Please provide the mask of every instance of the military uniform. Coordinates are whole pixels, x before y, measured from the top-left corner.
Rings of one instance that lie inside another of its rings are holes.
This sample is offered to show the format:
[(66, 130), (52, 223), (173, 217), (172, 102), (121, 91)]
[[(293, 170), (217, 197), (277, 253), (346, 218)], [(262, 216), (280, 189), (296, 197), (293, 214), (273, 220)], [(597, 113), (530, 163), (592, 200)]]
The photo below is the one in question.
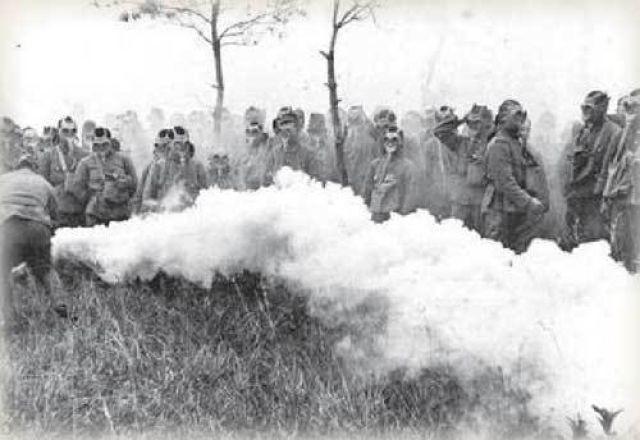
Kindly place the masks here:
[(402, 214), (408, 214), (415, 209), (411, 196), (412, 181), (415, 175), (414, 165), (407, 159), (402, 156), (401, 147), (395, 152), (375, 159), (371, 162), (365, 179), (364, 192), (364, 200), (370, 211), (374, 222), (382, 222), (390, 218), (390, 212), (396, 212)]
[(608, 213), (612, 256), (617, 260), (623, 262), (630, 271), (637, 271), (640, 266), (640, 126), (640, 117), (636, 114), (629, 123), (625, 125), (619, 143), (607, 153), (604, 165), (607, 170), (601, 174), (606, 177), (606, 182), (603, 192), (603, 202)]
[(458, 134), (456, 120), (442, 122), (436, 127), (434, 134), (450, 152), (448, 156), (448, 181), (449, 199), (451, 203), (451, 216), (463, 221), (468, 228), (482, 232), (481, 204), (486, 183), (485, 178), (485, 165), (484, 161), (487, 143), (486, 139), (482, 135), (473, 139)]
[(314, 178), (319, 178), (319, 165), (316, 157), (313, 151), (299, 143), (299, 141), (291, 138), (284, 140), (280, 136), (275, 136), (269, 139), (269, 143), (266, 167), (266, 179), (268, 183), (272, 183), (277, 172), (283, 167), (289, 167), (293, 169), (302, 171)]
[(59, 218), (55, 225), (58, 227), (78, 227), (83, 225), (85, 220), (84, 211), (84, 203), (73, 194), (71, 186), (73, 182), (74, 173), (80, 160), (88, 155), (85, 151), (74, 145), (65, 144), (63, 145), (56, 145), (47, 150), (42, 156), (39, 167), (39, 173), (54, 187), (58, 203)]
[(486, 157), (488, 186), (486, 186), (482, 202), (482, 211), (485, 217), (484, 230), (485, 237), (502, 242), (504, 246), (512, 249), (519, 253), (525, 251), (529, 243), (536, 235), (538, 226), (543, 214), (534, 211), (532, 207), (534, 198), (527, 189), (527, 153), (523, 149), (519, 139), (515, 138), (501, 129), (488, 145)]
[(190, 159), (183, 163), (181, 163), (171, 158), (164, 158), (157, 161), (152, 167), (149, 172), (143, 193), (143, 205), (152, 206), (157, 206), (173, 191), (177, 191), (175, 194), (179, 195), (179, 200), (173, 201), (169, 204), (168, 209), (172, 210), (181, 209), (192, 204), (197, 197), (200, 190), (208, 188), (208, 183), (206, 169), (202, 163), (194, 159)]
[(600, 124), (588, 127), (583, 126), (574, 140), (567, 157), (569, 174), (565, 194), (567, 201), (566, 225), (572, 245), (606, 238), (607, 234), (604, 220), (600, 213), (602, 198), (602, 191), (606, 178), (606, 167), (603, 167), (606, 152), (619, 141), (621, 129), (614, 123), (605, 118)]
[(265, 133), (261, 133), (255, 138), (251, 139), (244, 154), (239, 157), (234, 168), (236, 187), (240, 190), (256, 190), (267, 184), (267, 171), (268, 145), (268, 137)]
[(344, 143), (344, 159), (348, 177), (349, 184), (355, 194), (360, 196), (364, 194), (365, 182), (369, 168), (373, 160), (381, 155), (381, 146), (374, 134), (374, 129), (370, 121), (367, 120), (365, 115), (360, 107), (353, 107), (349, 109), (348, 127), (347, 136)]
[(0, 274), (2, 302), (1, 307), (5, 323), (10, 320), (13, 310), (13, 301), (9, 283), (12, 268), (23, 262), (27, 263), (39, 285), (45, 289), (45, 293), (52, 294), (48, 277), (51, 270), (51, 226), (56, 217), (56, 202), (53, 188), (47, 181), (30, 169), (20, 168), (0, 176), (0, 234), (1, 266), (2, 270)]
[(76, 172), (74, 186), (74, 192), (77, 198), (87, 202), (85, 212), (85, 219), (87, 227), (97, 224), (107, 224), (112, 221), (119, 221), (129, 219), (130, 213), (129, 201), (136, 191), (137, 183), (137, 177), (134, 165), (129, 157), (117, 152), (110, 152), (103, 163), (95, 152), (79, 162)]

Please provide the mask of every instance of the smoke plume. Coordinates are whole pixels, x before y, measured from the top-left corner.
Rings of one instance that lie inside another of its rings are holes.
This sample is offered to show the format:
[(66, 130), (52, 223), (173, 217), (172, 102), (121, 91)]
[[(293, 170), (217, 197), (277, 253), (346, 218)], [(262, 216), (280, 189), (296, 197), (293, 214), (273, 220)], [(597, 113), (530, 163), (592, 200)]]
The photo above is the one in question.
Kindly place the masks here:
[[(282, 279), (323, 307), (313, 307), (311, 312), (330, 322), (343, 310), (351, 310), (375, 298), (384, 307), (385, 325), (368, 360), (371, 371), (402, 366), (412, 370), (444, 363), (452, 365), (462, 377), (473, 375), (481, 367), (498, 366), (533, 394), (535, 408), (555, 418), (563, 426), (565, 415), (590, 412), (591, 403), (626, 408), (619, 429), (637, 412), (636, 358), (638, 311), (638, 281), (608, 257), (609, 247), (603, 242), (580, 246), (571, 253), (563, 253), (553, 242), (535, 240), (527, 253), (518, 256), (495, 242), (485, 240), (454, 219), (437, 223), (426, 210), (407, 216), (394, 216), (385, 224), (373, 224), (362, 201), (349, 190), (328, 183), (326, 188), (299, 173), (286, 169), (278, 173), (276, 185), (253, 192), (210, 189), (201, 193), (194, 206), (182, 212), (158, 214), (101, 227), (58, 230), (53, 240), (53, 257), (79, 260), (100, 269), (100, 276), (111, 283), (139, 277), (147, 280), (160, 271), (206, 285), (217, 272), (228, 275), (246, 269)], [(354, 341), (344, 340), (339, 347), (345, 353), (358, 351)]]

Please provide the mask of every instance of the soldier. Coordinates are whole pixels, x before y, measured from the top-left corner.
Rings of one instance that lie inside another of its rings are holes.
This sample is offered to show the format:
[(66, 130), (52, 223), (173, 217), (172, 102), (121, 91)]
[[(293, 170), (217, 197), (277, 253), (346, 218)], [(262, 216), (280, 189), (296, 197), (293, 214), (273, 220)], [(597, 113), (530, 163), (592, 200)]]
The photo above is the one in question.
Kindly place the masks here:
[(255, 190), (267, 184), (267, 171), (268, 141), (269, 137), (264, 130), (265, 115), (254, 107), (249, 107), (245, 113), (245, 151), (238, 157), (233, 170), (235, 174), (235, 187), (240, 190)]
[[(80, 143), (77, 134), (77, 125), (73, 119), (69, 116), (66, 116), (58, 121), (58, 128), (59, 136), (62, 142), (66, 141), (70, 145), (74, 147), (80, 147)], [(86, 153), (89, 154), (88, 150)]]
[(569, 248), (585, 242), (607, 238), (604, 220), (600, 213), (600, 209), (602, 201), (602, 192), (606, 177), (606, 167), (603, 167), (604, 156), (609, 149), (619, 141), (621, 130), (617, 125), (606, 118), (606, 113), (609, 102), (609, 97), (601, 91), (593, 91), (587, 95), (581, 107), (584, 121), (576, 138), (573, 139), (567, 159), (569, 163), (569, 170), (568, 182), (565, 188), (565, 197), (567, 201), (567, 211), (565, 220), (569, 241)]
[(173, 129), (163, 129), (159, 131), (154, 143), (153, 157), (149, 164), (144, 168), (137, 186), (136, 193), (132, 202), (133, 208), (132, 206), (133, 212), (138, 213), (142, 212), (142, 203), (143, 193), (147, 179), (152, 169), (157, 166), (160, 161), (166, 157), (170, 144), (174, 137)]
[(630, 95), (626, 95), (621, 97), (617, 100), (616, 111), (614, 114), (608, 114), (607, 118), (618, 125), (619, 127), (623, 128), (625, 123), (626, 117), (626, 107), (630, 100)]
[[(462, 220), (467, 227), (482, 233), (481, 203), (486, 183), (484, 174), (485, 168), (484, 160), (489, 134), (492, 129), (492, 113), (487, 107), (474, 104), (466, 116), (460, 121), (453, 112), (445, 111), (433, 134), (449, 149), (449, 185), (451, 205), (451, 215), (455, 218)], [(457, 133), (457, 129), (460, 124), (466, 124), (467, 130), (467, 136), (462, 136)]]
[(336, 166), (335, 148), (329, 144), (328, 130), (326, 124), (325, 116), (320, 113), (311, 113), (309, 118), (307, 131), (308, 137), (308, 147), (314, 154), (320, 167), (319, 174), (320, 179), (324, 182), (328, 181), (339, 182), (339, 178)]
[(425, 193), (426, 199), (425, 204), (430, 213), (438, 219), (449, 217), (451, 212), (449, 188), (449, 170), (450, 168), (449, 149), (442, 144), (433, 133), (437, 124), (441, 121), (440, 113), (434, 108), (428, 108), (425, 112), (425, 131), (421, 142), (424, 146), (426, 158), (426, 189)]
[(607, 180), (603, 192), (603, 212), (608, 219), (611, 241), (611, 252), (614, 259), (622, 261), (627, 269), (632, 272), (637, 272), (640, 265), (640, 121), (640, 89), (636, 89), (631, 94), (625, 105), (625, 117), (624, 128), (619, 141), (606, 155), (604, 165), (607, 169), (605, 175)]
[(364, 199), (372, 214), (372, 221), (377, 222), (383, 222), (390, 218), (390, 212), (398, 212), (404, 214), (411, 212), (414, 207), (411, 192), (412, 182), (415, 178), (415, 166), (403, 156), (405, 142), (403, 133), (394, 123), (389, 123), (382, 126), (379, 119), (377, 130), (384, 130), (385, 134), (382, 137), (383, 146), (382, 151), (370, 164), (364, 182)]
[(305, 130), (305, 112), (301, 108), (297, 108), (293, 111), (297, 118), (297, 134), (299, 142), (305, 147), (310, 148), (310, 138), (308, 134)]
[(195, 147), (188, 139), (188, 132), (179, 125), (173, 128), (174, 138), (170, 145), (167, 158), (159, 160), (147, 178), (143, 192), (143, 208), (153, 210), (165, 210), (178, 211), (193, 204), (201, 189), (206, 189), (208, 186), (206, 169), (202, 163), (194, 158), (195, 152)]
[(319, 168), (316, 157), (308, 147), (301, 144), (298, 135), (298, 119), (296, 115), (290, 107), (284, 107), (280, 109), (275, 124), (277, 127), (277, 134), (269, 139), (269, 149), (266, 169), (268, 182), (272, 183), (276, 174), (282, 167), (286, 166), (296, 170), (300, 170), (315, 178), (319, 178)]
[(397, 119), (395, 113), (391, 109), (384, 107), (380, 107), (374, 112), (373, 119), (373, 131), (372, 133), (378, 145), (377, 151), (384, 151), (384, 137), (388, 128), (393, 126), (397, 126)]
[[(36, 163), (34, 155), (23, 155), (18, 159), (16, 170), (0, 175), (0, 237), (2, 254), (1, 258), (2, 272), (0, 276), (3, 285), (1, 286), (3, 321), (4, 326), (11, 321), (13, 310), (13, 298), (9, 283), (12, 268), (25, 262), (33, 274), (38, 287), (42, 289), (50, 299), (53, 295), (50, 278), (52, 270), (50, 249), (52, 220), (56, 218), (56, 202), (53, 189), (49, 183), (36, 173)], [(54, 309), (62, 318), (67, 316), (66, 305), (60, 303), (55, 305)]]
[(87, 156), (91, 152), (93, 143), (93, 137), (94, 131), (96, 127), (96, 123), (91, 120), (86, 120), (83, 124), (82, 129), (81, 138), (82, 149), (87, 152)]
[(0, 129), (0, 160), (2, 161), (0, 165), (0, 173), (11, 171), (17, 166), (17, 161), (22, 155), (22, 134), (20, 128), (14, 121), (7, 117), (3, 117)]
[(373, 125), (364, 112), (362, 106), (352, 106), (348, 109), (347, 116), (347, 137), (344, 144), (344, 157), (348, 178), (349, 184), (356, 195), (362, 196), (364, 193), (364, 188), (366, 176), (372, 161), (381, 154), (380, 149), (374, 129)]
[(30, 127), (25, 127), (22, 131), (22, 145), (23, 151), (28, 153), (35, 158), (39, 148), (41, 142), (37, 132), (34, 128)]
[(488, 184), (485, 191), (482, 203), (482, 211), (485, 216), (484, 232), (487, 237), (502, 242), (504, 246), (512, 249), (518, 253), (524, 252), (536, 234), (536, 228), (545, 210), (543, 203), (528, 192), (526, 180), (527, 160), (521, 142), (521, 131), (526, 119), (526, 114), (521, 105), (515, 100), (506, 100), (500, 105), (496, 119), (497, 133), (488, 146), (486, 155)]
[(364, 199), (371, 213), (371, 219), (376, 223), (381, 223), (389, 219), (391, 212), (397, 212), (401, 214), (409, 214), (414, 208), (411, 204), (410, 192), (414, 173), (413, 164), (407, 159), (402, 156), (403, 134), (395, 125), (390, 125), (387, 129), (383, 138), (384, 150), (383, 156), (374, 159), (370, 165), (365, 182)]
[(210, 186), (217, 187), (221, 189), (233, 189), (233, 180), (231, 174), (231, 167), (228, 156), (227, 154), (219, 154), (215, 153), (209, 158), (208, 181)]
[(427, 208), (427, 165), (426, 161), (427, 157), (426, 149), (426, 145), (421, 142), (424, 130), (424, 122), (422, 116), (419, 112), (411, 110), (403, 116), (401, 124), (404, 137), (403, 148), (403, 156), (413, 163), (416, 174), (411, 193), (415, 206), (419, 208)]
[(46, 149), (42, 156), (39, 167), (39, 172), (54, 188), (58, 204), (58, 218), (54, 223), (54, 227), (78, 227), (84, 225), (85, 218), (84, 213), (84, 201), (76, 197), (72, 188), (75, 172), (80, 161), (89, 154), (77, 145), (73, 138), (74, 124), (66, 119), (61, 119), (58, 124), (65, 132), (65, 136), (58, 136), (58, 130), (51, 128), (51, 146)]
[(130, 215), (129, 201), (135, 193), (137, 184), (137, 175), (133, 164), (130, 158), (120, 153), (114, 151), (109, 130), (98, 126), (94, 131), (93, 150), (91, 154), (80, 161), (76, 171), (73, 191), (78, 199), (86, 202), (85, 221), (87, 226), (93, 226), (99, 224), (107, 225), (112, 221), (120, 221), (128, 219)]

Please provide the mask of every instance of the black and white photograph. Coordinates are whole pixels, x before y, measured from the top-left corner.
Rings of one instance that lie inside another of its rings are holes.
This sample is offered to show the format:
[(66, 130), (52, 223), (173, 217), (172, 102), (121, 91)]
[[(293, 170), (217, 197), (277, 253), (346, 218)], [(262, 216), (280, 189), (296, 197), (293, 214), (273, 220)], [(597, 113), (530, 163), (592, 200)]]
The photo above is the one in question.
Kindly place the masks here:
[(368, 440), (640, 440), (640, 2), (627, 0), (0, 0), (0, 439), (142, 440), (207, 439)]

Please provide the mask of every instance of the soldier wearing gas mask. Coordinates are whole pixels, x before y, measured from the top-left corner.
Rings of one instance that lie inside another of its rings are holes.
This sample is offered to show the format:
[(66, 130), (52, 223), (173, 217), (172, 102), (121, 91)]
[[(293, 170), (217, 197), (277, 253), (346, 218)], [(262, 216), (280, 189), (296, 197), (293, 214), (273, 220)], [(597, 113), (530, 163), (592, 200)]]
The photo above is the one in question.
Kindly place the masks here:
[(625, 267), (632, 272), (637, 272), (640, 267), (640, 89), (636, 89), (625, 100), (622, 105), (624, 114), (623, 131), (617, 144), (613, 145), (605, 157), (603, 175), (606, 179), (603, 195), (603, 202), (602, 211), (607, 221), (608, 227), (610, 233), (611, 251), (613, 258), (624, 263)]
[(407, 214), (414, 210), (410, 193), (415, 173), (414, 165), (402, 155), (403, 141), (403, 133), (393, 124), (387, 127), (383, 136), (383, 151), (381, 156), (373, 160), (369, 167), (364, 186), (364, 200), (370, 211), (372, 222), (381, 223), (388, 220), (392, 212)]
[(367, 172), (372, 161), (380, 155), (380, 145), (377, 141), (372, 122), (368, 119), (362, 106), (358, 105), (349, 107), (347, 114), (347, 136), (344, 145), (344, 159), (347, 172), (349, 185), (355, 194), (360, 196), (364, 194), (364, 185)]
[(155, 140), (153, 150), (153, 155), (152, 159), (143, 170), (137, 188), (133, 203), (133, 212), (140, 213), (144, 211), (142, 203), (143, 199), (143, 192), (146, 185), (148, 177), (151, 175), (160, 176), (162, 172), (153, 170), (159, 166), (164, 166), (167, 153), (170, 144), (173, 140), (174, 134), (172, 129), (162, 129), (159, 132)]
[(603, 165), (606, 152), (618, 143), (621, 133), (620, 127), (606, 117), (609, 101), (609, 97), (602, 91), (593, 91), (586, 96), (581, 106), (583, 122), (569, 148), (567, 160), (569, 174), (564, 192), (567, 204), (567, 211), (565, 220), (567, 231), (565, 235), (570, 243), (565, 244), (568, 249), (581, 243), (607, 238), (607, 234), (604, 220), (600, 212), (602, 201), (602, 193), (606, 180), (606, 169)]
[(39, 172), (54, 188), (58, 203), (58, 217), (54, 225), (56, 227), (77, 227), (85, 224), (85, 205), (84, 200), (78, 198), (73, 191), (74, 174), (81, 160), (90, 154), (80, 148), (75, 137), (76, 129), (75, 123), (69, 116), (58, 121), (58, 129), (51, 128), (45, 132), (51, 142), (42, 155), (39, 165)]
[(269, 139), (269, 151), (267, 159), (267, 174), (266, 178), (268, 183), (272, 183), (276, 174), (282, 167), (286, 166), (296, 170), (300, 170), (315, 178), (319, 178), (319, 168), (316, 157), (309, 148), (301, 144), (298, 133), (299, 133), (298, 117), (290, 107), (283, 107), (280, 110), (274, 124), (277, 133)]
[[(480, 208), (486, 184), (485, 175), (485, 155), (488, 142), (488, 136), (493, 127), (492, 121), (493, 117), (491, 112), (487, 107), (474, 104), (465, 117), (461, 120), (452, 112), (442, 118), (434, 130), (434, 134), (448, 150), (449, 165), (448, 184), (451, 206), (451, 215), (455, 218), (462, 220), (467, 227), (482, 234), (482, 220)], [(466, 128), (467, 136), (458, 134), (457, 127), (464, 124)]]
[(255, 190), (267, 184), (267, 166), (269, 142), (269, 137), (264, 128), (265, 117), (263, 112), (254, 107), (249, 107), (245, 113), (245, 148), (243, 153), (238, 157), (234, 167), (233, 167), (235, 187), (240, 190)]
[(79, 162), (76, 172), (73, 192), (78, 199), (86, 202), (85, 221), (87, 226), (93, 226), (99, 224), (107, 225), (112, 221), (127, 220), (130, 216), (129, 200), (134, 196), (137, 186), (137, 175), (131, 159), (127, 156), (115, 151), (112, 144), (110, 130), (98, 126), (94, 131), (94, 136), (91, 154)]
[(188, 133), (182, 126), (177, 126), (173, 128), (174, 135), (173, 140), (169, 145), (166, 158), (159, 160), (152, 173), (148, 176), (143, 195), (143, 206), (150, 210), (166, 210), (177, 211), (189, 206), (194, 202), (200, 191), (208, 187), (207, 175), (204, 165), (194, 157), (195, 153), (195, 147), (189, 140)]

